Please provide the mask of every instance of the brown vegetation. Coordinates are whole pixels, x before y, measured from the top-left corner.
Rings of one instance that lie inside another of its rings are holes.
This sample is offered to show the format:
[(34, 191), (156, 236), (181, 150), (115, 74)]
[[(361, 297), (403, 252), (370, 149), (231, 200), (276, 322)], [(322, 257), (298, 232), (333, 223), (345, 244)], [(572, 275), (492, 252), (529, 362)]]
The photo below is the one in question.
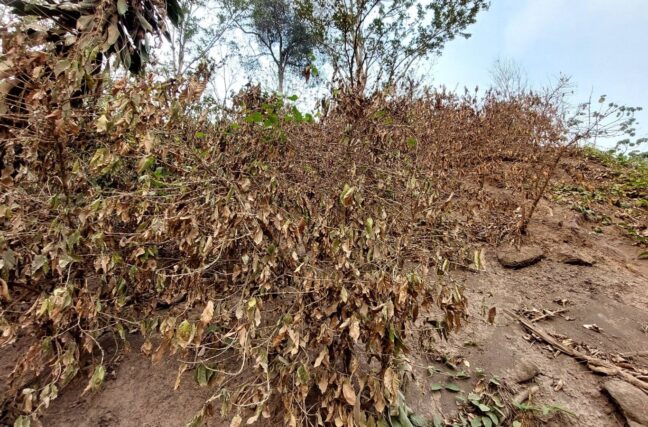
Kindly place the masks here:
[(104, 378), (112, 339), (128, 341), (129, 331), (139, 330), (145, 340), (141, 350), (155, 361), (172, 354), (182, 359), (181, 372), (192, 370), (199, 384), (214, 384), (217, 391), (194, 421), (211, 414), (213, 401), (222, 398), (234, 422), (269, 417), (289, 425), (370, 423), (388, 418), (390, 409), (401, 407), (401, 365), (415, 321), (444, 336), (462, 325), (466, 302), (460, 286), (444, 279), (450, 268), (480, 268), (478, 245), (519, 239), (562, 156), (576, 151), (553, 99), (533, 94), (505, 100), (493, 93), (457, 95), (445, 92), (378, 94), (370, 98), (339, 97), (325, 117), (315, 120), (292, 107), (288, 101), (252, 90), (241, 95), (234, 110), (215, 121), (195, 112), (209, 72), (206, 66), (185, 80), (158, 82), (152, 77), (108, 79), (85, 62), (83, 51), (62, 57), (46, 53), (34, 60), (23, 42), (8, 54), (4, 72), (28, 81), (18, 98), (20, 108), (3, 117), (3, 163), (0, 201), (1, 309), (2, 346), (27, 338), (29, 343), (12, 373), (10, 388), (2, 399), (5, 421), (40, 412), (76, 375), (89, 375), (88, 389), (99, 388)]

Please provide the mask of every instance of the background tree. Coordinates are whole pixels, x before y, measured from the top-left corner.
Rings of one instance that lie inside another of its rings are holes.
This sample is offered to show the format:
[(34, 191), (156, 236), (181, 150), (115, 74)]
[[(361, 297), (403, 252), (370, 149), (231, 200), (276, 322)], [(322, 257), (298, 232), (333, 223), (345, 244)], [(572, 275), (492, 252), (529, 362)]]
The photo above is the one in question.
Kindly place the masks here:
[(359, 93), (365, 93), (369, 86), (374, 89), (395, 83), (405, 76), (416, 62), (431, 55), (439, 54), (447, 42), (459, 36), (468, 38), (470, 34), (465, 32), (466, 28), (475, 22), (479, 12), (488, 8), (487, 0), (433, 0), (424, 2), (413, 0), (319, 0), (316, 14), (319, 21), (328, 24), (326, 51), (334, 68), (334, 76), (343, 80), (350, 88)]
[(315, 20), (309, 19), (312, 10), (308, 2), (281, 0), (232, 0), (228, 3), (231, 14), (240, 14), (236, 19), (237, 27), (244, 33), (253, 37), (255, 42), (261, 49), (264, 55), (270, 57), (275, 67), (277, 82), (277, 91), (283, 94), (287, 74), (292, 71), (301, 72), (309, 65), (312, 59), (312, 53), (317, 50), (321, 43), (322, 32), (313, 24)]
[[(171, 77), (178, 78), (195, 69), (200, 61), (213, 59), (212, 54), (213, 50), (222, 43), (234, 17), (224, 14), (219, 5), (212, 0), (179, 0), (179, 6), (182, 13), (178, 24), (170, 29), (171, 42), (169, 52), (161, 62), (163, 71)], [(219, 59), (224, 62), (225, 57)]]
[(506, 59), (498, 58), (494, 63), (490, 71), (492, 86), (503, 98), (510, 98), (527, 92), (529, 88), (527, 73), (519, 63), (512, 59)]

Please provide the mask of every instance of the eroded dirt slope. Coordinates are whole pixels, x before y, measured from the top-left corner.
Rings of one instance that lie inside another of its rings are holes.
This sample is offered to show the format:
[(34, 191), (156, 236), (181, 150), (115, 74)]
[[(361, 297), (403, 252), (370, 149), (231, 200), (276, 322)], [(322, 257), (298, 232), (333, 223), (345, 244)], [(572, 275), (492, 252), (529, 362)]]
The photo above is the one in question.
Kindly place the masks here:
[[(554, 207), (551, 211), (545, 207), (544, 216), (535, 222), (525, 244), (541, 248), (545, 258), (530, 266), (519, 269), (504, 269), (498, 261), (496, 247), (486, 250), (484, 271), (478, 273), (466, 272), (457, 274), (466, 287), (466, 293), (471, 305), (469, 309), (470, 318), (462, 332), (452, 335), (443, 346), (445, 354), (468, 361), (470, 372), (478, 368), (499, 378), (515, 392), (537, 385), (540, 389), (531, 399), (536, 407), (558, 406), (574, 414), (540, 417), (537, 423), (549, 425), (622, 426), (626, 423), (601, 387), (610, 377), (595, 375), (582, 363), (536, 340), (514, 320), (504, 313), (508, 310), (528, 314), (533, 318), (543, 315), (545, 309), (559, 314), (536, 321), (537, 326), (571, 343), (582, 344), (602, 355), (623, 355), (633, 364), (642, 368), (648, 368), (648, 262), (637, 259), (640, 250), (611, 226), (602, 233), (593, 232), (591, 224), (583, 223), (573, 211)], [(408, 398), (416, 403), (416, 409), (430, 417), (436, 412), (452, 415), (456, 410), (455, 398), (448, 398), (449, 392), (430, 392), (431, 384), (448, 382), (444, 374), (426, 375), (424, 369), (417, 369), (421, 382), (409, 385)], [(523, 384), (516, 384), (516, 375), (529, 364), (537, 367), (537, 375)], [(493, 326), (488, 323), (485, 312), (495, 306), (498, 312)], [(467, 394), (472, 390), (474, 379), (456, 381)], [(585, 265), (571, 265), (567, 255), (581, 259)], [(419, 355), (420, 368), (435, 359)]]

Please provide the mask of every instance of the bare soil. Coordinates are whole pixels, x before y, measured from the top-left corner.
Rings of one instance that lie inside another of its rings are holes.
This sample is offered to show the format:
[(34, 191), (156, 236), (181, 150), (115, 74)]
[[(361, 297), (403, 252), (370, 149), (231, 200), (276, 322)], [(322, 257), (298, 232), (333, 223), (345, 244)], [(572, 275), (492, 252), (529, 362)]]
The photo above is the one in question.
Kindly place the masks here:
[[(464, 328), (446, 341), (439, 340), (430, 344), (431, 352), (417, 346), (410, 356), (414, 377), (405, 387), (407, 402), (417, 413), (431, 418), (435, 413), (450, 416), (457, 412), (456, 393), (431, 391), (431, 384), (447, 381), (443, 374), (430, 375), (425, 368), (437, 364), (439, 354), (454, 356), (471, 375), (479, 369), (497, 378), (513, 393), (530, 386), (516, 384), (513, 380), (517, 366), (530, 363), (538, 366), (539, 374), (530, 381), (540, 388), (532, 397), (532, 403), (538, 405), (556, 405), (574, 414), (552, 414), (535, 420), (536, 425), (573, 426), (624, 426), (625, 421), (601, 387), (607, 377), (597, 375), (571, 357), (560, 353), (536, 341), (515, 321), (505, 314), (506, 310), (565, 310), (561, 315), (537, 321), (537, 326), (607, 354), (628, 354), (648, 351), (648, 261), (638, 259), (639, 248), (615, 226), (603, 227), (603, 233), (592, 231), (601, 224), (588, 223), (572, 210), (543, 202), (524, 242), (541, 247), (545, 256), (539, 263), (520, 269), (504, 269), (497, 260), (497, 248), (486, 248), (483, 272), (455, 271), (452, 277), (463, 284), (470, 304), (469, 317)], [(41, 423), (46, 426), (181, 426), (186, 424), (211, 394), (211, 389), (198, 387), (189, 374), (185, 374), (178, 389), (174, 390), (179, 363), (167, 360), (155, 365), (139, 351), (139, 344), (135, 341), (130, 352), (124, 353), (113, 363), (106, 382), (100, 391), (82, 394), (88, 379), (82, 375), (66, 388), (45, 413)], [(594, 266), (564, 264), (564, 252), (573, 251), (594, 260)], [(0, 357), (1, 375), (7, 375), (15, 358), (7, 352)], [(632, 356), (631, 361), (639, 367), (648, 367), (648, 356)], [(456, 381), (467, 394), (475, 383), (472, 375), (470, 379)], [(216, 416), (206, 421), (209, 426), (230, 425)], [(486, 314), (491, 307), (497, 307), (494, 325), (488, 322)], [(599, 331), (588, 329), (583, 325), (597, 325)]]
[[(458, 275), (466, 287), (466, 294), (470, 303), (468, 322), (462, 332), (450, 336), (447, 343), (441, 343), (444, 352), (465, 359), (470, 366), (469, 371), (479, 368), (500, 379), (514, 391), (526, 388), (530, 384), (518, 385), (512, 379), (520, 364), (531, 363), (539, 367), (539, 374), (531, 381), (540, 388), (532, 400), (536, 406), (555, 405), (575, 414), (571, 417), (565, 413), (535, 421), (540, 425), (569, 426), (625, 426), (625, 422), (600, 386), (610, 377), (595, 375), (585, 366), (570, 356), (559, 354), (542, 343), (530, 339), (529, 334), (514, 320), (504, 314), (505, 310), (531, 309), (566, 310), (563, 315), (539, 321), (537, 325), (549, 332), (558, 334), (606, 354), (630, 354), (643, 351), (644, 356), (633, 356), (633, 363), (644, 368), (648, 366), (648, 261), (637, 260), (639, 249), (613, 227), (607, 227), (602, 234), (593, 232), (593, 224), (580, 224), (575, 212), (553, 206), (551, 210), (544, 206), (544, 216), (533, 224), (528, 241), (544, 248), (545, 259), (534, 265), (519, 270), (505, 269), (499, 265), (494, 247), (487, 251), (485, 271), (477, 273), (463, 272)], [(431, 377), (419, 369), (419, 384), (410, 384), (407, 396), (417, 411), (430, 417), (435, 413), (452, 414), (456, 409), (455, 398), (448, 399), (448, 392), (430, 393), (430, 384), (446, 381), (441, 373)], [(594, 258), (594, 266), (567, 265), (562, 260), (561, 252), (567, 250), (579, 251)], [(485, 313), (491, 307), (498, 307), (494, 326), (489, 324)], [(475, 380), (457, 381), (467, 393)], [(588, 329), (583, 325), (597, 325), (601, 332)], [(423, 356), (419, 362), (426, 364)]]

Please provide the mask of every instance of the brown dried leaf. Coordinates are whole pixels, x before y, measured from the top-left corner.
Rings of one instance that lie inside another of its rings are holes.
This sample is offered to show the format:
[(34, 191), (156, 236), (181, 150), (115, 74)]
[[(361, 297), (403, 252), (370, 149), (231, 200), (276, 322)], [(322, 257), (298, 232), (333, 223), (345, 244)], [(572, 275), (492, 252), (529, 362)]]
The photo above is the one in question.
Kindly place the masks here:
[(214, 305), (213, 301), (209, 300), (207, 304), (202, 313), (200, 317), (200, 321), (203, 326), (204, 326), (208, 325), (211, 321), (213, 317), (214, 313)]
[(10, 295), (7, 283), (2, 279), (0, 279), (0, 297), (6, 301), (7, 302), (11, 302), (12, 300), (11, 295)]
[(316, 359), (314, 363), (314, 367), (316, 368), (320, 366), (322, 362), (327, 355), (328, 354), (328, 350), (325, 346), (325, 348), (323, 348)]
[(321, 375), (318, 381), (318, 386), (320, 390), (320, 391), (323, 395), (326, 391), (328, 387), (329, 383), (329, 375), (327, 371), (324, 371)]
[(263, 239), (263, 233), (261, 229), (262, 228), (257, 228), (257, 229), (254, 236), (254, 242), (256, 245), (260, 245), (262, 243)]
[(230, 427), (240, 427), (243, 421), (241, 416), (237, 414), (237, 415), (232, 418), (230, 425)]
[(598, 333), (602, 332), (602, 330), (598, 325), (594, 324), (584, 324), (583, 327), (589, 330), (591, 330)]
[(187, 370), (188, 366), (184, 363), (179, 366), (177, 374), (176, 379), (174, 386), (174, 390), (177, 390), (181, 382), (182, 377), (183, 373)]
[(399, 390), (400, 385), (400, 381), (397, 374), (393, 370), (390, 366), (385, 371), (383, 379), (385, 388), (389, 393), (389, 402), (395, 402), (396, 397)]
[(346, 400), (349, 405), (354, 406), (356, 403), (356, 394), (352, 385), (349, 381), (345, 381), (342, 386), (342, 388), (343, 394)]
[(360, 324), (359, 319), (358, 319), (354, 317), (350, 325), (349, 330), (349, 334), (356, 344), (358, 340), (360, 335)]

